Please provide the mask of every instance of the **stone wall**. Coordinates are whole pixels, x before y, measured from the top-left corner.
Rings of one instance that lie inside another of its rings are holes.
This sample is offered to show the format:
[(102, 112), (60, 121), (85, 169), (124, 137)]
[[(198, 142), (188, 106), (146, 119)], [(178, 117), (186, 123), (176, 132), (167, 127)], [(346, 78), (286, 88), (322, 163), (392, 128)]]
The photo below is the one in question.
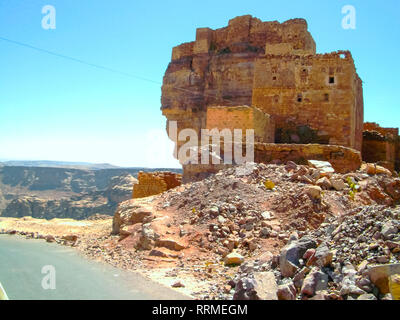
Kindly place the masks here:
[(400, 145), (400, 141), (398, 128), (383, 128), (375, 123), (364, 123), (363, 141), (362, 152), (364, 162), (377, 163), (392, 171), (395, 170), (400, 172), (400, 159), (399, 155)]
[(255, 162), (260, 163), (285, 163), (288, 161), (292, 161), (298, 164), (307, 164), (307, 160), (318, 160), (327, 161), (331, 163), (336, 172), (343, 173), (354, 171), (360, 168), (361, 164), (361, 153), (354, 149), (336, 145), (306, 144), (259, 144), (255, 144)]
[[(316, 160), (327, 161), (331, 163), (336, 172), (342, 173), (346, 173), (358, 170), (361, 165), (361, 153), (355, 149), (334, 145), (306, 144), (286, 144), (264, 143), (254, 143), (254, 161), (257, 163), (265, 163), (286, 164), (289, 160), (299, 164), (307, 165), (307, 160)], [(183, 181), (185, 182), (202, 180), (212, 174), (216, 173), (222, 169), (233, 166), (229, 164), (224, 165), (222, 160), (220, 164), (193, 164), (183, 165)], [(243, 154), (245, 154), (245, 144), (242, 145)], [(223, 149), (221, 153), (223, 159)]]
[(353, 59), (348, 51), (319, 55), (267, 55), (263, 58), (258, 58), (255, 64), (252, 105), (256, 106), (265, 112), (271, 115), (275, 122), (277, 130), (276, 137), (276, 143), (316, 143), (341, 145), (361, 150), (363, 114), (362, 87), (361, 82), (356, 72)]
[(162, 193), (181, 184), (182, 175), (177, 173), (169, 172), (142, 172), (142, 171), (138, 173), (138, 184), (135, 184), (133, 188), (133, 198), (141, 198)]
[(206, 128), (210, 130), (215, 129), (221, 130), (225, 129), (229, 129), (231, 132), (233, 140), (234, 129), (242, 129), (242, 141), (246, 142), (246, 129), (254, 129), (254, 142), (274, 142), (274, 133), (275, 133), (273, 121), (271, 120), (269, 115), (257, 108), (245, 106), (229, 107), (217, 106), (219, 107), (208, 107), (207, 113)]

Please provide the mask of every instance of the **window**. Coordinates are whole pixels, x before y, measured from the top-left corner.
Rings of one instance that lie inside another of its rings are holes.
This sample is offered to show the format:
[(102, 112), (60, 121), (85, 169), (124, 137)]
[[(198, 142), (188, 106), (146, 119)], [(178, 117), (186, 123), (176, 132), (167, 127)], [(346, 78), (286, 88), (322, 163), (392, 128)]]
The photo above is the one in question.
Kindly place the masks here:
[(329, 84), (334, 84), (335, 82), (335, 77), (334, 76), (330, 76), (329, 79)]
[(326, 93), (324, 95), (324, 101), (327, 102), (329, 101), (329, 95), (330, 94)]
[(275, 81), (277, 80), (277, 77), (275, 76), (273, 76), (272, 80)]

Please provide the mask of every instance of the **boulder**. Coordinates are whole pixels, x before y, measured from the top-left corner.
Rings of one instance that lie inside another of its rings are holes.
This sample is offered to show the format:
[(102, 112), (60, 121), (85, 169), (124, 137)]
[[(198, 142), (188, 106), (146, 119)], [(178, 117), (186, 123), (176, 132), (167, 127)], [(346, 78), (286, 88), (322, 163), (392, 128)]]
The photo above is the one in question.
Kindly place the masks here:
[(335, 171), (330, 162), (324, 161), (312, 160), (308, 160), (307, 162), (310, 167), (313, 167), (319, 170), (321, 176), (328, 176), (332, 175)]
[(335, 190), (339, 191), (343, 190), (346, 186), (345, 182), (341, 179), (332, 179), (330, 180), (332, 185), (332, 186)]
[(301, 294), (304, 295), (311, 297), (315, 295), (317, 291), (319, 291), (327, 289), (328, 281), (328, 275), (324, 273), (318, 268), (314, 268), (306, 277), (301, 288)]
[(112, 234), (119, 234), (121, 228), (128, 225), (132, 225), (138, 223), (149, 222), (153, 217), (152, 211), (145, 206), (141, 204), (135, 199), (133, 199), (120, 203), (114, 215), (113, 219)]
[(291, 277), (297, 272), (299, 265), (299, 261), (303, 256), (307, 250), (311, 248), (315, 248), (318, 244), (312, 239), (307, 237), (303, 237), (303, 238), (293, 241), (282, 249), (279, 260), (280, 267), (283, 277)]
[(306, 192), (312, 199), (317, 200), (321, 199), (322, 195), (322, 191), (321, 187), (317, 186), (307, 186), (305, 189)]
[(323, 177), (321, 178), (316, 181), (316, 185), (326, 190), (328, 190), (332, 188), (332, 185), (330, 181), (327, 177)]
[(166, 238), (162, 238), (155, 241), (155, 246), (159, 247), (163, 247), (168, 249), (176, 251), (180, 251), (186, 248), (186, 246), (178, 241), (174, 239)]
[(233, 300), (278, 300), (277, 292), (278, 288), (275, 277), (273, 272), (257, 272), (253, 274), (253, 277), (249, 277), (240, 279), (236, 285)]
[(278, 287), (277, 294), (279, 300), (296, 300), (296, 296), (297, 292), (296, 288), (291, 280), (290, 282), (283, 284)]

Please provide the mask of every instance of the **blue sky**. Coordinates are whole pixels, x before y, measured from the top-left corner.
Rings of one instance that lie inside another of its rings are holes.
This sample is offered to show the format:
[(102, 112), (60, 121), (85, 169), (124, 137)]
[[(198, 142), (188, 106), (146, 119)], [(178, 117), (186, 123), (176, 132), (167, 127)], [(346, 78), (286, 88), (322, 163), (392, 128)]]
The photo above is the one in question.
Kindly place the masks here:
[[(172, 47), (181, 43), (194, 40), (196, 27), (225, 27), (230, 19), (239, 15), (250, 14), (265, 21), (274, 20), (283, 21), (297, 17), (306, 19), (320, 53), (346, 49), (351, 50), (359, 73), (364, 82), (365, 121), (375, 121), (383, 126), (400, 127), (399, 83), (400, 65), (398, 61), (400, 21), (399, 16), (400, 4), (398, 0), (377, 1), (373, 0), (332, 0), (328, 1), (302, 0), (259, 1), (247, 0), (191, 1), (79, 0), (0, 0), (0, 37), (6, 38), (149, 79), (157, 83), (144, 81), (84, 65), (6, 42), (0, 40), (0, 159), (59, 160), (71, 161), (106, 162), (126, 166), (179, 166), (172, 156), (172, 144), (168, 141), (165, 130), (165, 120), (160, 111), (161, 84), (163, 75), (170, 60)], [(342, 15), (341, 10), (344, 5), (353, 5), (356, 9), (356, 30), (344, 30), (341, 26)], [(56, 30), (44, 30), (41, 25), (43, 5), (53, 5), (56, 10)]]

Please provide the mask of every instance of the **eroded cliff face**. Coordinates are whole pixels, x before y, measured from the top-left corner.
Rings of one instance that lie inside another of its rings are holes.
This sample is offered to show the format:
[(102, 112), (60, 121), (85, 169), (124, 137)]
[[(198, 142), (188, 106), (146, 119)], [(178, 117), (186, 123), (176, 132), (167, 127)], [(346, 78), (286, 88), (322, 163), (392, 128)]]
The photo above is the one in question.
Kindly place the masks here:
[(207, 28), (199, 28), (196, 32), (196, 41), (182, 44), (172, 49), (172, 59), (166, 71), (163, 81), (162, 91), (161, 108), (168, 121), (177, 121), (178, 131), (185, 128), (192, 128), (198, 131), (206, 126), (206, 115), (207, 107), (213, 105), (235, 106), (240, 105), (251, 105), (255, 60), (265, 54), (266, 47), (272, 52), (276, 50), (284, 50), (283, 46), (292, 52), (301, 53), (315, 53), (315, 43), (308, 31), (306, 21), (302, 19), (295, 19), (280, 23), (276, 21), (270, 22), (265, 22), (247, 15), (230, 20), (228, 26), (215, 30)]

